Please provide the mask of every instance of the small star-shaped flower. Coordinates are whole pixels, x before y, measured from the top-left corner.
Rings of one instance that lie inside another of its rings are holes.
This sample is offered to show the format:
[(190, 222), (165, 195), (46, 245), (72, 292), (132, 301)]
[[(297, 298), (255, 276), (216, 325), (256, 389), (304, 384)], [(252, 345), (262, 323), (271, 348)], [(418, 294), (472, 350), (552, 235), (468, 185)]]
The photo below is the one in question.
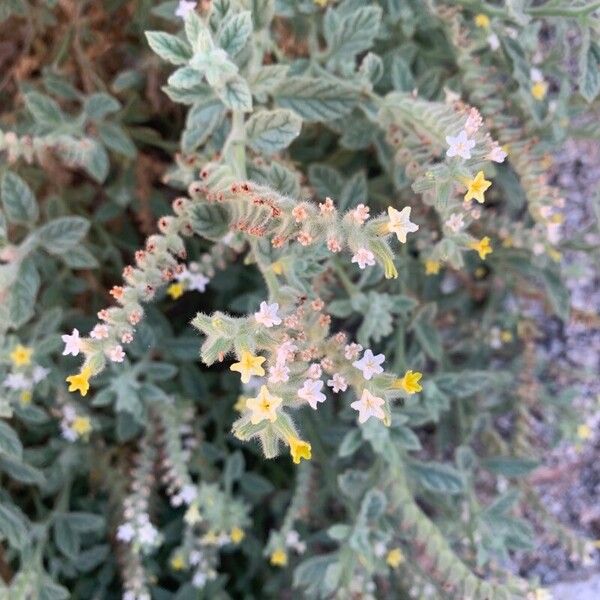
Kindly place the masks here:
[(382, 407), (386, 402), (381, 398), (376, 396), (366, 389), (364, 389), (361, 398), (352, 403), (351, 407), (359, 412), (358, 421), (361, 425), (364, 423), (372, 416), (384, 421), (385, 415)]
[(275, 422), (277, 418), (277, 409), (282, 405), (282, 398), (281, 398), (270, 393), (267, 387), (263, 384), (257, 397), (249, 398), (246, 402), (246, 408), (251, 410), (250, 422), (255, 425), (265, 420), (272, 422)]
[(231, 365), (230, 370), (239, 372), (241, 375), (241, 381), (248, 384), (252, 375), (261, 376), (265, 376), (265, 372), (261, 365), (266, 359), (261, 356), (255, 356), (246, 351), (242, 351), (240, 361)]
[(473, 149), (476, 143), (475, 141), (468, 138), (467, 132), (463, 130), (456, 136), (446, 136), (446, 142), (448, 143), (449, 147), (446, 154), (449, 157), (459, 156), (464, 159), (471, 159), (471, 149)]
[(277, 314), (279, 307), (278, 303), (269, 304), (263, 300), (260, 305), (259, 311), (254, 314), (255, 319), (258, 323), (263, 325), (268, 328), (278, 325), (282, 322), (281, 318)]
[(411, 207), (405, 207), (400, 211), (390, 206), (388, 209), (388, 215), (390, 220), (388, 226), (389, 231), (396, 234), (398, 239), (402, 243), (406, 243), (406, 238), (408, 233), (416, 232), (419, 228), (418, 225), (410, 221)]
[(382, 373), (384, 369), (380, 366), (385, 360), (385, 356), (382, 354), (374, 355), (370, 349), (366, 349), (361, 359), (352, 363), (354, 367), (362, 371), (363, 376), (366, 380), (370, 380), (374, 375)]

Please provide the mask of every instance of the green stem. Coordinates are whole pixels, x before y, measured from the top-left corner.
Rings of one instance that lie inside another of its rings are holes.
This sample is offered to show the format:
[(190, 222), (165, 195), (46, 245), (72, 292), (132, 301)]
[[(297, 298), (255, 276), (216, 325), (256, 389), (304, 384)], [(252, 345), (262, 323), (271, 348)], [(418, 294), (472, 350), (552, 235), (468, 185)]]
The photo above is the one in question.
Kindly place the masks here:
[(334, 270), (338, 276), (344, 288), (347, 293), (351, 298), (358, 294), (359, 290), (355, 284), (351, 281), (349, 277), (346, 273), (341, 262), (338, 257), (334, 257), (330, 263)]

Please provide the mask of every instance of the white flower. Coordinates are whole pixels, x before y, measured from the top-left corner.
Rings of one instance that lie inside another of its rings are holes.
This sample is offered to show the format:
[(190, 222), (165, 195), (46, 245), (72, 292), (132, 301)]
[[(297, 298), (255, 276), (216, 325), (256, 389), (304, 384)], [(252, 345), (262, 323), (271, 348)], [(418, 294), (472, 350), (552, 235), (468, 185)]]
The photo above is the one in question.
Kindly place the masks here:
[(175, 12), (175, 15), (183, 19), (191, 12), (195, 9), (196, 5), (196, 1), (184, 0), (180, 0), (178, 4), (177, 8)]
[(197, 490), (195, 485), (188, 484), (183, 486), (179, 493), (180, 496), (185, 504), (189, 505), (196, 498), (197, 494)]
[(459, 213), (454, 213), (446, 220), (445, 225), (451, 230), (455, 233), (457, 233), (462, 230), (465, 224), (464, 222), (463, 215)]
[(205, 573), (201, 571), (199, 571), (194, 574), (192, 581), (192, 585), (196, 588), (202, 588), (206, 585), (207, 581), (207, 577)]
[(446, 154), (449, 157), (459, 156), (464, 159), (471, 159), (471, 150), (475, 145), (475, 141), (468, 138), (466, 131), (462, 130), (457, 136), (446, 136), (446, 142), (448, 143), (449, 147)]
[(375, 264), (374, 254), (369, 250), (365, 248), (359, 248), (357, 252), (353, 256), (351, 262), (353, 263), (357, 263), (360, 269), (365, 269), (367, 265), (371, 266)]
[(337, 393), (341, 391), (345, 391), (347, 388), (347, 384), (346, 380), (342, 375), (338, 373), (334, 373), (331, 379), (327, 381), (327, 385), (332, 388), (334, 393)]
[(540, 242), (537, 242), (533, 244), (532, 250), (534, 255), (539, 256), (545, 253), (545, 248), (544, 244)]
[(489, 332), (490, 338), (489, 342), (491, 347), (495, 349), (498, 349), (502, 347), (501, 332), (498, 327), (492, 327)]
[(363, 349), (361, 345), (356, 343), (352, 343), (345, 346), (344, 351), (344, 355), (347, 360), (352, 360), (356, 358)]
[(280, 304), (276, 303), (269, 304), (262, 300), (259, 311), (254, 314), (256, 321), (268, 328), (278, 325), (283, 321), (280, 318), (277, 313)]
[(62, 340), (65, 344), (65, 347), (62, 354), (65, 355), (70, 355), (77, 356), (80, 351), (80, 337), (78, 329), (74, 328), (71, 335), (66, 334), (61, 336)]
[(407, 233), (415, 232), (419, 229), (418, 225), (410, 221), (411, 207), (405, 207), (400, 211), (390, 206), (388, 210), (389, 221), (388, 226), (388, 230), (396, 234), (398, 239), (402, 243), (406, 243), (406, 239)]
[(276, 353), (276, 359), (277, 363), (285, 363), (293, 358), (294, 354), (298, 348), (291, 340), (286, 340), (277, 348)]
[(104, 339), (108, 337), (109, 333), (109, 329), (107, 325), (101, 324), (97, 324), (90, 333), (90, 337), (96, 339)]
[(382, 353), (374, 356), (371, 350), (367, 349), (361, 359), (352, 363), (354, 367), (362, 371), (363, 376), (366, 380), (370, 380), (374, 375), (382, 373), (384, 369), (380, 365), (385, 361), (385, 357)]
[(197, 565), (198, 564), (202, 561), (203, 557), (203, 553), (197, 550), (193, 550), (189, 555), (189, 564), (193, 566)]
[(129, 523), (124, 523), (118, 527), (116, 537), (117, 539), (126, 543), (131, 542), (135, 535), (135, 530), (133, 526)]
[(366, 389), (364, 389), (361, 398), (351, 404), (351, 407), (359, 412), (358, 422), (362, 425), (364, 423), (372, 416), (382, 420), (386, 417), (382, 408), (381, 407), (386, 403), (383, 399), (375, 396)]
[(70, 442), (75, 442), (77, 439), (77, 433), (71, 428), (69, 424), (63, 422), (62, 421), (60, 425), (61, 429), (61, 434), (64, 439)]
[(320, 378), (322, 374), (322, 370), (321, 366), (317, 363), (315, 363), (310, 365), (309, 369), (307, 374), (309, 378), (314, 379), (318, 379)]
[(111, 361), (120, 363), (125, 359), (125, 354), (121, 345), (118, 345), (113, 348), (109, 350), (108, 355)]
[(530, 76), (531, 80), (535, 83), (544, 81), (544, 77), (541, 71), (535, 67), (530, 69)]
[(190, 273), (188, 280), (188, 289), (197, 291), (202, 292), (206, 291), (206, 287), (210, 280), (208, 277), (201, 273)]
[(493, 162), (502, 163), (505, 159), (507, 157), (507, 153), (503, 150), (497, 142), (494, 142), (491, 150), (486, 157)]
[(277, 362), (275, 366), (270, 367), (269, 372), (269, 376), (268, 381), (273, 384), (278, 383), (287, 382), (289, 379), (289, 375), (290, 369), (282, 362)]
[(320, 391), (323, 386), (323, 380), (316, 380), (308, 379), (304, 381), (302, 388), (298, 389), (297, 396), (306, 401), (315, 411), (319, 402), (323, 402), (326, 400), (326, 396)]
[(139, 542), (144, 545), (153, 545), (157, 542), (158, 536), (158, 532), (154, 526), (149, 522), (145, 522), (140, 528), (138, 532)]
[(43, 367), (39, 365), (36, 365), (32, 372), (33, 383), (38, 383), (46, 378), (50, 371), (50, 370)]
[(69, 405), (65, 405), (63, 409), (63, 417), (67, 422), (71, 422), (76, 418), (77, 414), (73, 406)]
[(498, 37), (494, 32), (487, 37), (487, 41), (492, 51), (494, 51), (498, 50), (500, 46), (500, 42)]
[(5, 379), (3, 383), (4, 386), (16, 391), (19, 390), (23, 390), (31, 388), (31, 381), (27, 378), (21, 373), (10, 373)]
[(285, 538), (285, 542), (286, 546), (291, 548), (295, 550), (299, 554), (303, 554), (306, 549), (306, 543), (300, 540), (299, 533), (295, 530), (290, 530), (287, 534)]

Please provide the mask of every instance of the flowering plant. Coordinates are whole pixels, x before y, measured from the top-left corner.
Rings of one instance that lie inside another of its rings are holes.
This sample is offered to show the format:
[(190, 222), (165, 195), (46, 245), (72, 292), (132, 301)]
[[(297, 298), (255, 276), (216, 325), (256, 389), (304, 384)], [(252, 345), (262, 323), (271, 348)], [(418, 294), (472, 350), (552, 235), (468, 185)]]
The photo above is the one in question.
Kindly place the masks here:
[[(578, 422), (544, 400), (545, 384), (536, 377), (536, 327), (528, 307), (532, 298), (565, 321), (571, 308), (561, 258), (564, 249), (586, 250), (585, 245), (560, 239), (565, 200), (548, 179), (552, 148), (569, 134), (572, 119), (586, 112), (600, 90), (597, 3), (440, 1), (230, 0), (162, 2), (36, 3), (16, 0), (0, 11), (0, 18), (53, 32), (72, 15), (74, 37), (14, 96), (25, 100), (16, 120), (0, 120), (1, 183), (0, 360), (0, 465), (4, 486), (0, 501), (0, 533), (7, 552), (0, 554), (0, 587), (10, 598), (123, 598), (128, 600), (236, 597), (540, 599), (538, 582), (519, 577), (508, 568), (510, 553), (530, 549), (534, 531), (518, 509), (538, 497), (526, 477), (539, 463), (527, 425), (536, 413)], [(577, 81), (540, 37), (540, 29), (555, 24), (561, 44), (575, 28), (581, 39)], [(593, 545), (548, 516), (549, 528), (579, 560), (588, 557)], [(102, 47), (103, 32), (115, 37), (112, 50)], [(515, 422), (510, 432), (500, 426), (507, 415)]]

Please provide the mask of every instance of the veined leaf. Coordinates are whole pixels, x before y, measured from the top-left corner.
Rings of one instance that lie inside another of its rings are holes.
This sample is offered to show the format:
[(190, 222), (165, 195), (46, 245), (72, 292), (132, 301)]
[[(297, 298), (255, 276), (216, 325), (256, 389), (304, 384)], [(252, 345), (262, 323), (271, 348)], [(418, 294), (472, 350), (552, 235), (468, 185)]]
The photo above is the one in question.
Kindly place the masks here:
[(248, 121), (246, 125), (246, 130), (248, 142), (252, 148), (260, 152), (271, 154), (287, 147), (300, 133), (302, 122), (300, 118), (290, 110), (282, 109), (278, 109), (270, 111), (266, 110), (255, 113)]

